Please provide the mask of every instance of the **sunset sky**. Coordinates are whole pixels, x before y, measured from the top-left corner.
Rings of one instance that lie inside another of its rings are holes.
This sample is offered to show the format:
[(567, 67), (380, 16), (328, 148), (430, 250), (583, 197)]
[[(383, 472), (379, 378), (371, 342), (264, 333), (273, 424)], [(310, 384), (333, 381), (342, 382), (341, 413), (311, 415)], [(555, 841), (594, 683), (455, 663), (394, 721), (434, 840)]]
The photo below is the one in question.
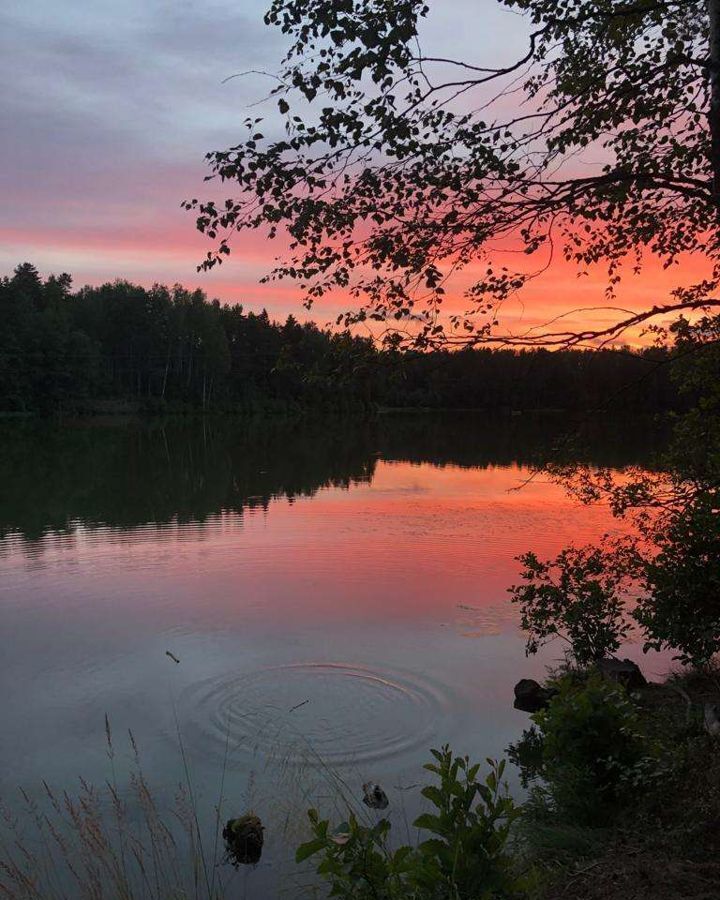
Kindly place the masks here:
[[(258, 279), (271, 268), (278, 248), (257, 235), (237, 239), (231, 260), (208, 275), (195, 272), (208, 244), (195, 230), (193, 216), (180, 210), (180, 200), (204, 194), (205, 152), (234, 144), (243, 136), (242, 122), (252, 104), (264, 97), (272, 82), (260, 75), (222, 80), (246, 69), (276, 70), (285, 45), (282, 35), (261, 22), (269, 0), (75, 0), (4, 0), (0, 9), (0, 66), (5, 87), (0, 98), (0, 188), (4, 197), (0, 217), (0, 272), (7, 273), (21, 261), (31, 261), (44, 273), (70, 271), (77, 286), (122, 277), (148, 284), (159, 281), (203, 287), (209, 294), (256, 310), (264, 306), (276, 317), (301, 313), (297, 289), (289, 283), (261, 286)], [(525, 45), (526, 21), (491, 0), (444, 0), (434, 3), (422, 34), (426, 51), (478, 61), (507, 60)], [(506, 310), (509, 323), (527, 325), (543, 321), (565, 308), (603, 304), (603, 273), (578, 281), (573, 271), (557, 266), (524, 294), (525, 305)], [(663, 301), (676, 276), (652, 268), (628, 288), (627, 306)], [(314, 317), (323, 324), (345, 305), (339, 296), (315, 310)], [(253, 108), (258, 115), (278, 116), (274, 101)], [(607, 315), (593, 314), (599, 323)]]

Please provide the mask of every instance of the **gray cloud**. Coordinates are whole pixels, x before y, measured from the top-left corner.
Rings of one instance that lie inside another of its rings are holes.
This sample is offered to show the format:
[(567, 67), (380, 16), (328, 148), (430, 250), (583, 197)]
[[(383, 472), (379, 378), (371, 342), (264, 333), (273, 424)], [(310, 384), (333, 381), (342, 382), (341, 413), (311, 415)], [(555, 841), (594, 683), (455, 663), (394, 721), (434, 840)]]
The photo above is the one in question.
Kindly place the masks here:
[[(193, 230), (192, 220), (178, 208), (183, 197), (203, 195), (204, 153), (235, 143), (244, 134), (241, 125), (251, 103), (266, 95), (273, 82), (259, 76), (236, 78), (223, 85), (221, 80), (244, 69), (276, 69), (286, 40), (261, 20), (269, 0), (3, 0), (0, 4), (0, 161), (0, 228), (39, 233), (37, 247), (22, 243), (41, 268), (49, 232), (57, 234), (53, 266), (64, 234), (102, 233), (111, 238), (114, 227), (126, 234), (136, 225), (143, 236), (154, 229), (158, 248), (166, 235)], [(500, 10), (496, 0), (435, 0), (423, 36), (433, 52), (476, 58), (490, 52), (506, 56), (520, 40), (525, 30), (513, 28), (518, 18)], [(241, 281), (266, 268), (257, 261), (245, 271), (235, 258), (222, 272)], [(133, 278), (132, 268), (118, 272), (117, 257), (109, 253), (107, 277), (123, 274)], [(93, 278), (102, 265), (96, 249), (87, 267)], [(195, 257), (176, 273), (179, 279), (194, 271)], [(167, 254), (173, 254), (172, 238), (167, 237)], [(275, 251), (268, 248), (268, 269)]]

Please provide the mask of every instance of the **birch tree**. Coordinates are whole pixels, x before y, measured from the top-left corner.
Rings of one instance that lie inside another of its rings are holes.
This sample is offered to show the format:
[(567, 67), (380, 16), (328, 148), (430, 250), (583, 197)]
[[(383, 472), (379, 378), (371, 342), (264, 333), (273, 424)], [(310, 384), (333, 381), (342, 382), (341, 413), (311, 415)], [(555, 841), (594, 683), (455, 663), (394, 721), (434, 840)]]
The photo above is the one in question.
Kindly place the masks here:
[[(347, 325), (371, 321), (382, 323), (389, 343), (411, 343), (420, 348), (488, 343), (528, 346), (591, 345), (620, 340), (628, 328), (653, 327), (679, 314), (718, 307), (720, 275), (720, 0), (497, 0), (526, 19), (527, 48), (519, 58), (497, 67), (482, 59), (439, 58), (423, 50), (423, 24), (431, 0), (274, 0), (264, 19), (287, 35), (290, 44), (270, 96), (285, 124), (282, 137), (266, 137), (275, 125), (255, 116), (246, 121), (247, 134), (234, 146), (207, 154), (211, 177), (227, 185), (227, 202), (190, 200), (185, 203), (214, 244), (200, 268), (211, 269), (230, 254), (238, 232), (261, 229), (271, 239), (285, 234), (290, 249), (267, 278), (294, 278), (308, 307), (328, 293), (348, 295), (348, 311), (338, 320)], [(495, 328), (505, 306), (560, 257), (582, 274), (600, 266), (607, 276), (602, 318), (607, 324), (573, 331), (562, 317), (534, 331), (499, 334)], [(650, 257), (674, 272), (674, 285), (641, 310), (621, 308), (625, 280), (641, 272)], [(444, 307), (463, 268), (464, 302), (444, 314)], [(497, 259), (498, 246), (523, 261), (514, 267)], [(483, 30), (482, 6), (474, 19), (457, 25)]]

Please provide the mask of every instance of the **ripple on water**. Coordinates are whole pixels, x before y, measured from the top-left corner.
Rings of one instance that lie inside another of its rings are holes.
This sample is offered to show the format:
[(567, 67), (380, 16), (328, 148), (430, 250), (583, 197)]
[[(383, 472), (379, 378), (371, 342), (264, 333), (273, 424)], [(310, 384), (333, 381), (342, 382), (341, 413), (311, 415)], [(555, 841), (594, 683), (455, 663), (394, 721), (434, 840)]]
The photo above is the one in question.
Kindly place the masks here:
[(449, 707), (449, 698), (444, 690), (405, 674), (375, 671), (368, 668), (338, 663), (305, 663), (272, 667), (248, 673), (234, 673), (198, 683), (186, 691), (179, 706), (190, 715), (193, 738), (201, 743), (203, 754), (224, 759), (227, 747), (228, 766), (240, 766), (250, 753), (282, 764), (300, 765), (327, 764), (338, 766), (385, 759), (428, 746)]

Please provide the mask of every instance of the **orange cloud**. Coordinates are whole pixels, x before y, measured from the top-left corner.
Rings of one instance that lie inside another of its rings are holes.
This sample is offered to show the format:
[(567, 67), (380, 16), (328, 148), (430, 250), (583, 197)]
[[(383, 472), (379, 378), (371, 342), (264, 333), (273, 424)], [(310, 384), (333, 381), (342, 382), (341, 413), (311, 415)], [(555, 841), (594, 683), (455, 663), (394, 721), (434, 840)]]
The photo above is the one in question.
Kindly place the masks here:
[[(236, 234), (230, 259), (207, 274), (195, 270), (212, 243), (195, 229), (192, 217), (178, 209), (165, 216), (111, 227), (87, 227), (83, 225), (0, 228), (0, 263), (6, 272), (25, 259), (36, 264), (43, 273), (69, 271), (77, 284), (98, 284), (118, 277), (131, 279), (147, 286), (155, 282), (182, 283), (189, 287), (197, 286), (227, 302), (241, 302), (250, 310), (265, 308), (280, 319), (291, 313), (302, 320), (313, 318), (323, 325), (334, 320), (339, 313), (355, 305), (354, 300), (341, 290), (327, 296), (308, 313), (302, 308), (300, 287), (290, 281), (260, 283), (288, 246), (284, 240), (269, 241), (262, 233)], [(672, 289), (699, 279), (707, 274), (707, 261), (690, 256), (667, 270), (657, 260), (649, 258), (638, 276), (627, 271), (615, 301), (606, 300), (607, 275), (600, 265), (580, 277), (575, 266), (559, 258), (544, 274), (529, 282), (520, 294), (505, 303), (500, 313), (499, 329), (515, 333), (540, 328), (560, 316), (563, 329), (577, 330), (607, 325), (623, 317), (623, 312), (606, 308), (610, 305), (632, 311), (669, 302)], [(462, 311), (468, 307), (464, 292), (481, 276), (487, 264), (479, 261), (457, 273), (449, 284), (444, 306), (445, 314)], [(516, 268), (519, 256), (508, 253), (495, 255), (495, 261)], [(639, 329), (624, 336), (628, 344), (643, 343)]]

